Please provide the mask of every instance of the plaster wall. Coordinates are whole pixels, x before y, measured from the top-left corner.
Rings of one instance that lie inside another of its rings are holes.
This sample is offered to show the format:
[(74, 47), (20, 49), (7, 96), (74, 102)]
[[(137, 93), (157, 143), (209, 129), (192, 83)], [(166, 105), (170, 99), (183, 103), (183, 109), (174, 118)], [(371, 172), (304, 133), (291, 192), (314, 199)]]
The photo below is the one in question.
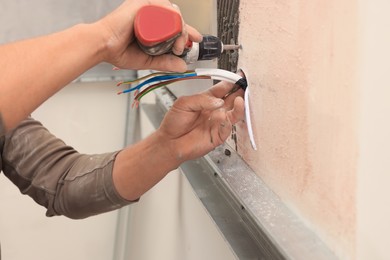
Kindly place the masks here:
[(359, 76), (359, 87), (361, 94), (359, 134), (360, 145), (359, 150), (357, 201), (357, 251), (358, 259), (390, 259), (388, 234), (390, 233), (390, 196), (389, 191), (390, 175), (389, 154), (388, 150), (390, 146), (390, 125), (389, 121), (390, 109), (390, 80), (389, 75), (390, 47), (390, 34), (388, 30), (390, 26), (390, 20), (388, 12), (390, 5), (390, 1), (380, 0), (373, 1), (359, 0), (360, 28), (359, 32), (361, 47), (361, 72)]
[(340, 1), (306, 1), (300, 0), (284, 1), (254, 0), (241, 0), (239, 41), (243, 46), (239, 60), (239, 67), (243, 68), (248, 78), (251, 90), (250, 100), (256, 141), (258, 145), (257, 152), (252, 150), (245, 134), (244, 124), (239, 129), (239, 144), (238, 151), (263, 180), (320, 236), (337, 255), (344, 259), (355, 258), (356, 212), (356, 187), (358, 152), (358, 129), (359, 91), (357, 79), (359, 63), (357, 2), (352, 0)]

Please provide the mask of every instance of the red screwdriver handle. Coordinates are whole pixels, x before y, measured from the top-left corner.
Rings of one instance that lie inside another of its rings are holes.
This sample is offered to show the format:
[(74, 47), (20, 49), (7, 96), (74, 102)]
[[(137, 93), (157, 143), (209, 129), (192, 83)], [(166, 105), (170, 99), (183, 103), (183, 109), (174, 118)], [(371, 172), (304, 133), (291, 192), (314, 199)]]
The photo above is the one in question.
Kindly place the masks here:
[(175, 11), (161, 6), (149, 5), (143, 7), (137, 12), (134, 23), (135, 36), (139, 45), (143, 51), (150, 55), (159, 55), (170, 52), (175, 41), (181, 34), (183, 24), (181, 15)]

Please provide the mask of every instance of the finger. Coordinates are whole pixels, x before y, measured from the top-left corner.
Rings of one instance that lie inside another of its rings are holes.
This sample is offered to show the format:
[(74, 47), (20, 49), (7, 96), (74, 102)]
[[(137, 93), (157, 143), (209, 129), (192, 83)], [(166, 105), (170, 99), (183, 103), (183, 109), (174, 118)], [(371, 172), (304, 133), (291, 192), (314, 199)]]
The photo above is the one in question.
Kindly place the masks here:
[[(202, 36), (196, 29), (190, 26), (185, 24), (184, 20), (182, 18), (182, 32), (180, 36), (176, 40), (173, 46), (172, 50), (175, 55), (180, 55), (183, 53), (188, 41), (192, 41), (199, 42), (201, 41), (203, 37)], [(181, 15), (181, 13), (180, 9), (177, 5), (173, 4), (172, 3), (172, 7)]]
[[(234, 84), (229, 82), (223, 81), (221, 81), (208, 90), (214, 96), (220, 98), (224, 97), (227, 93), (233, 89), (234, 85)], [(245, 76), (242, 72), (241, 70), (237, 72), (237, 74), (243, 77)], [(244, 94), (242, 93), (241, 93), (242, 95)]]
[(225, 121), (220, 123), (219, 125), (219, 129), (218, 133), (219, 135), (220, 143), (219, 145), (226, 141), (227, 139), (230, 135), (232, 130), (232, 124), (228, 121), (230, 120), (225, 120)]
[(203, 38), (202, 34), (197, 30), (193, 27), (187, 24), (186, 27), (186, 29), (188, 33), (189, 40), (193, 42), (201, 42)]
[(183, 30), (181, 35), (175, 42), (172, 50), (175, 55), (181, 55), (186, 47), (188, 42), (201, 42), (203, 38), (203, 37), (196, 29), (191, 26), (187, 25), (183, 25)]
[(226, 82), (221, 82), (209, 89), (208, 92), (209, 95), (224, 99), (225, 101), (225, 107), (229, 110), (233, 108), (233, 104), (236, 97), (243, 97), (244, 95), (244, 90), (240, 88), (236, 91), (232, 93), (231, 92), (233, 89), (237, 87), (234, 84)]
[(188, 33), (185, 26), (184, 26), (181, 34), (180, 37), (177, 38), (172, 48), (173, 53), (176, 55), (181, 55), (183, 52), (185, 48), (185, 46), (188, 40)]
[(166, 55), (154, 56), (149, 58), (150, 62), (150, 66), (146, 66), (146, 68), (151, 69), (163, 71), (178, 72), (185, 72), (187, 69), (187, 65), (184, 60), (178, 57), (173, 55), (165, 54)]
[(212, 142), (215, 147), (221, 144), (230, 136), (232, 125), (227, 117), (226, 110), (222, 108), (215, 111), (213, 112), (212, 119), (212, 126), (210, 130), (211, 138)]
[(227, 112), (227, 116), (233, 125), (242, 120), (245, 118), (245, 112), (244, 101), (242, 97), (236, 97), (234, 101), (234, 105), (233, 109)]
[(166, 0), (149, 0), (147, 1), (148, 3), (146, 4), (153, 5), (159, 5), (164, 6), (168, 8), (171, 8), (177, 11), (178, 10), (178, 6), (170, 1)]
[(220, 82), (213, 86), (205, 92), (211, 93), (210, 94), (213, 96), (218, 98), (222, 98), (233, 88), (234, 84), (229, 82), (223, 81)]
[(218, 131), (221, 144), (226, 141), (226, 139), (230, 136), (232, 129), (232, 124), (228, 118), (227, 114), (224, 121), (220, 122)]
[[(121, 60), (114, 64), (115, 65), (123, 69), (150, 69), (162, 71), (183, 72), (187, 71), (187, 65), (184, 60), (176, 56), (168, 54), (157, 56), (149, 56), (139, 48), (135, 43), (130, 46)], [(137, 61), (135, 65), (135, 61)]]
[(244, 91), (243, 89), (239, 88), (238, 90), (233, 93), (229, 94), (228, 96), (223, 98), (225, 101), (225, 105), (230, 109), (234, 108), (233, 107), (234, 101), (237, 97), (244, 97), (245, 92)]
[(178, 99), (174, 104), (173, 107), (180, 110), (191, 112), (205, 110), (214, 110), (219, 108), (223, 106), (225, 102), (221, 99), (216, 98), (201, 94), (196, 94), (198, 95), (188, 96), (183, 96)]
[[(182, 31), (180, 36), (176, 39), (174, 44), (172, 48), (173, 53), (176, 55), (180, 55), (183, 53), (186, 43), (188, 39), (188, 34), (183, 18), (182, 20)], [(182, 17), (180, 9), (176, 4), (172, 4), (172, 6), (181, 16)]]

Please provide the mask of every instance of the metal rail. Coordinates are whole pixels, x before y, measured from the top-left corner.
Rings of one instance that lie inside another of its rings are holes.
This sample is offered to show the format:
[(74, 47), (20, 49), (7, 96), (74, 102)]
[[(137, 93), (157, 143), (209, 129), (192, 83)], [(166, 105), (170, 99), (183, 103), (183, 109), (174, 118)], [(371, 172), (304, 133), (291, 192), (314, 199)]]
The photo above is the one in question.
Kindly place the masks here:
[[(324, 244), (279, 198), (229, 145), (224, 144), (202, 158), (184, 163), (180, 167), (200, 200), (234, 252), (238, 259), (336, 259), (335, 255)], [(156, 98), (156, 104), (146, 104), (141, 106), (155, 127), (159, 126), (165, 113), (171, 106), (176, 98), (168, 89), (155, 90)]]
[[(196, 195), (202, 203), (218, 229), (226, 240), (237, 259), (305, 259), (311, 260), (332, 259), (338, 259), (317, 236), (314, 232), (307, 227), (299, 217), (294, 214), (229, 145), (225, 144), (201, 158), (183, 163), (180, 168), (188, 180)], [(140, 108), (144, 111), (156, 129), (159, 126), (166, 112), (172, 105), (176, 97), (169, 89), (165, 88), (155, 91), (156, 97), (156, 104), (141, 104)], [(128, 224), (130, 207), (125, 207), (119, 211), (118, 220), (115, 260), (126, 259), (126, 248), (128, 236)], [(128, 114), (128, 124), (133, 125), (139, 118), (139, 112), (135, 114)], [(128, 129), (137, 139), (139, 133), (133, 129)], [(126, 140), (130, 142), (135, 140)]]

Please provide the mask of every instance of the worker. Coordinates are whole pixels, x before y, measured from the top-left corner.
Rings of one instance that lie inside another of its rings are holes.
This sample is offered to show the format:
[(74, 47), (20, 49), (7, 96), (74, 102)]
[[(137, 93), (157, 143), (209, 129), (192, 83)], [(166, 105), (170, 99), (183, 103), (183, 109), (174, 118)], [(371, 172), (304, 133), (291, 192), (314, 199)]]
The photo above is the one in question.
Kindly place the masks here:
[[(140, 7), (149, 4), (161, 5), (177, 10), (168, 0), (127, 0), (112, 12), (98, 21), (90, 24), (80, 24), (57, 33), (7, 44), (0, 46), (0, 148), (0, 169), (19, 188), (22, 193), (30, 196), (38, 203), (47, 208), (46, 216), (64, 215), (70, 218), (78, 219), (114, 210), (139, 200), (141, 196), (169, 173), (185, 161), (203, 156), (224, 142), (230, 134), (232, 126), (244, 117), (243, 91), (239, 90), (226, 98), (222, 98), (234, 87), (231, 83), (222, 82), (202, 93), (179, 98), (167, 113), (160, 126), (154, 133), (137, 143), (121, 150), (102, 154), (81, 154), (50, 133), (41, 123), (29, 116), (41, 104), (85, 71), (102, 62), (107, 62), (122, 69), (152, 69), (166, 71), (184, 72), (187, 68), (183, 60), (174, 55), (149, 56), (140, 50), (134, 39), (133, 24), (135, 14)], [(182, 35), (177, 39), (173, 48), (174, 54), (180, 55), (183, 51), (187, 39), (197, 42), (201, 41), (202, 37), (197, 30), (185, 24)]]

